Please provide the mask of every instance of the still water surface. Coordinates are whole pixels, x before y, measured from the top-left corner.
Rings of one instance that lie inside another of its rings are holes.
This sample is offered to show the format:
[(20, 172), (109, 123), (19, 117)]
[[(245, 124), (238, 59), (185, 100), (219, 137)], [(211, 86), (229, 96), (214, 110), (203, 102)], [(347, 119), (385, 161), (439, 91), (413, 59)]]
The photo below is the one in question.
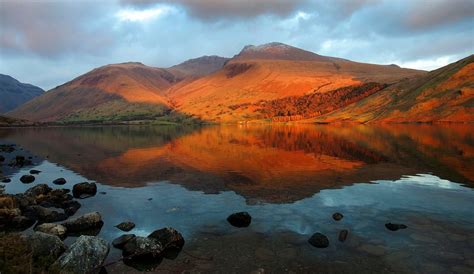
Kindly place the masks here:
[[(41, 170), (34, 184), (45, 183), (55, 187), (51, 182), (60, 176), (67, 179), (66, 189), (82, 181), (93, 181), (99, 184), (99, 192), (106, 192), (81, 201), (82, 207), (76, 215), (98, 210), (103, 216), (105, 224), (99, 236), (111, 241), (123, 233), (113, 226), (125, 220), (135, 221), (136, 227), (131, 233), (144, 236), (158, 228), (171, 225), (181, 232), (186, 240), (185, 251), (176, 260), (166, 260), (157, 268), (168, 271), (181, 270), (247, 272), (256, 271), (277, 272), (376, 272), (473, 273), (474, 267), (474, 126), (448, 126), (408, 125), (386, 126), (266, 126), (167, 127), (106, 127), (15, 129), (0, 130), (1, 143), (16, 143), (36, 156), (34, 168)], [(33, 185), (20, 184), (19, 177), (29, 171), (30, 167), (19, 170), (4, 169), (4, 174), (13, 180), (6, 185), (6, 193), (20, 193)], [(238, 211), (248, 211), (253, 217), (251, 227), (244, 229), (233, 228), (226, 221), (227, 215)], [(329, 236), (330, 248), (317, 250), (306, 242), (315, 231)], [(387, 222), (404, 223), (409, 229), (392, 232), (383, 227)], [(137, 271), (119, 263), (109, 267), (112, 272), (130, 272)], [(343, 244), (337, 240), (340, 229), (349, 229), (349, 237)], [(330, 217), (335, 212), (343, 212), (344, 218), (337, 223)], [(120, 252), (113, 250), (108, 261), (117, 259)]]

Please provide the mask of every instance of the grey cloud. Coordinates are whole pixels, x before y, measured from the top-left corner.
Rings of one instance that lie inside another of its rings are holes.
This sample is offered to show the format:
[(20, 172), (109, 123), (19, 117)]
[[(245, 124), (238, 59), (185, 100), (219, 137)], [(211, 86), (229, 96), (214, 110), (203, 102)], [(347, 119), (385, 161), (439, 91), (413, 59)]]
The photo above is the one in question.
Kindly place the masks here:
[(409, 11), (406, 17), (406, 23), (408, 27), (415, 29), (427, 29), (442, 25), (465, 20), (469, 20), (472, 28), (474, 25), (474, 1), (470, 0), (432, 0), (430, 1), (416, 1)]

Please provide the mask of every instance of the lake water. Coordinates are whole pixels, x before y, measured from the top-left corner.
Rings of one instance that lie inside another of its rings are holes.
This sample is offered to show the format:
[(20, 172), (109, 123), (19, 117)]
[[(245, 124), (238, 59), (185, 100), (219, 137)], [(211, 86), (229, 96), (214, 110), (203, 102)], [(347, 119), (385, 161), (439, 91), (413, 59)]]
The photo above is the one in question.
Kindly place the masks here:
[[(11, 177), (12, 183), (4, 184), (7, 193), (19, 193), (38, 183), (46, 183), (53, 187), (52, 180), (62, 176), (69, 182), (61, 187), (68, 188), (82, 181), (98, 182), (98, 195), (81, 201), (82, 207), (75, 216), (95, 210), (102, 214), (105, 224), (99, 235), (110, 241), (124, 233), (113, 226), (128, 219), (137, 224), (132, 233), (144, 236), (161, 227), (172, 226), (182, 233), (186, 241), (185, 247), (176, 259), (163, 261), (154, 271), (175, 272), (186, 271), (236, 273), (322, 272), (343, 273), (419, 272), (424, 273), (474, 273), (474, 126), (460, 125), (440, 126), (420, 125), (365, 126), (293, 125), (249, 125), (244, 126), (180, 127), (148, 127), (134, 126), (0, 129), (0, 143), (15, 143), (34, 156), (34, 166), (17, 170), (2, 165), (4, 176)], [(247, 228), (234, 228), (226, 222), (227, 215), (239, 211), (248, 211), (252, 217), (252, 224)], [(327, 249), (315, 249), (306, 241), (316, 231), (329, 237), (330, 245)], [(33, 168), (42, 171), (31, 185), (21, 184), (19, 178)], [(106, 267), (110, 273), (130, 273), (138, 271), (119, 262)], [(409, 228), (393, 232), (383, 226), (389, 222), (406, 224)], [(338, 242), (338, 232), (346, 228), (350, 234), (345, 242)], [(113, 263), (120, 255), (119, 251), (112, 249), (108, 261)], [(334, 221), (331, 216), (337, 211), (345, 215), (341, 221)]]

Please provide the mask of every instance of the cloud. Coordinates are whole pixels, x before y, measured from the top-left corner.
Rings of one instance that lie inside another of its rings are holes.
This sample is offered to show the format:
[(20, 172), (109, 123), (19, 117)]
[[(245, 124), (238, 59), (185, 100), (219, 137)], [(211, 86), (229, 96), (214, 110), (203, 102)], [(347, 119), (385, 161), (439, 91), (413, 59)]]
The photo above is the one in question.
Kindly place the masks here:
[(470, 0), (438, 0), (422, 1), (415, 1), (405, 17), (407, 26), (414, 29), (427, 29), (442, 25), (465, 20), (469, 20), (472, 28), (474, 25), (474, 1)]

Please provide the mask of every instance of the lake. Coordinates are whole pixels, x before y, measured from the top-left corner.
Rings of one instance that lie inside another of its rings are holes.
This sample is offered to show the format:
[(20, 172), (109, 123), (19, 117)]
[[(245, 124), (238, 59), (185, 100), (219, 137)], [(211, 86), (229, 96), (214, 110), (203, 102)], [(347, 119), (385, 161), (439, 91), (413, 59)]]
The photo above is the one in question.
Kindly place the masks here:
[[(110, 241), (124, 233), (113, 226), (128, 219), (137, 225), (131, 233), (144, 236), (158, 228), (170, 226), (181, 232), (186, 241), (183, 251), (174, 260), (165, 259), (154, 270), (172, 273), (186, 271), (241, 273), (319, 272), (346, 273), (416, 272), (427, 273), (474, 273), (474, 126), (470, 125), (344, 125), (268, 125), (188, 126), (139, 126), (16, 128), (0, 130), (0, 143), (14, 143), (33, 156), (33, 165), (19, 169), (2, 165), (3, 175), (12, 179), (11, 183), (4, 184), (6, 193), (20, 193), (38, 183), (45, 183), (57, 188), (51, 181), (62, 176), (68, 181), (63, 187), (71, 189), (74, 184), (86, 181), (98, 183), (97, 196), (80, 200), (82, 206), (75, 216), (96, 210), (101, 213), (105, 223), (98, 236)], [(253, 218), (248, 228), (235, 228), (226, 221), (229, 214), (246, 210)], [(314, 248), (307, 241), (316, 231), (325, 234), (330, 243), (328, 248)], [(139, 270), (119, 262), (106, 267), (110, 273), (132, 273)], [(18, 179), (32, 168), (42, 171), (33, 184), (22, 184)], [(406, 224), (407, 229), (392, 231), (386, 229), (385, 223)], [(111, 263), (120, 258), (120, 251), (112, 248), (107, 261)], [(344, 229), (350, 231), (346, 241), (340, 242), (337, 235)], [(336, 221), (331, 217), (336, 211), (344, 214), (343, 220)], [(75, 239), (70, 237), (65, 241), (70, 244)]]

